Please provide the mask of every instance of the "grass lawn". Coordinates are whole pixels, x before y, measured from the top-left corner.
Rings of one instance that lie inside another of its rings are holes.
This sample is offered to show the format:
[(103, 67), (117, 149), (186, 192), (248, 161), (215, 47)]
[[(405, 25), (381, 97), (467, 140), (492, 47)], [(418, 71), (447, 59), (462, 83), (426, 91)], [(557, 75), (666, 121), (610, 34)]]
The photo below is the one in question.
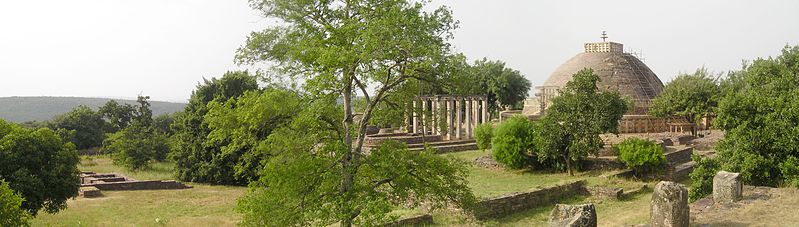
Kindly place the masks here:
[[(236, 199), (246, 192), (246, 187), (226, 186), (217, 186), (188, 183), (195, 188), (179, 190), (106, 191), (102, 191), (104, 197), (96, 198), (78, 198), (68, 201), (68, 208), (53, 215), (41, 212), (32, 223), (35, 226), (235, 226), (242, 216), (234, 211)], [(113, 165), (110, 158), (102, 156), (97, 156), (91, 159), (84, 157), (79, 169), (83, 171), (108, 172), (115, 172), (141, 180), (160, 180), (173, 179), (172, 174), (173, 165), (169, 163), (157, 163), (147, 170), (134, 172), (128, 171), (123, 168)]]

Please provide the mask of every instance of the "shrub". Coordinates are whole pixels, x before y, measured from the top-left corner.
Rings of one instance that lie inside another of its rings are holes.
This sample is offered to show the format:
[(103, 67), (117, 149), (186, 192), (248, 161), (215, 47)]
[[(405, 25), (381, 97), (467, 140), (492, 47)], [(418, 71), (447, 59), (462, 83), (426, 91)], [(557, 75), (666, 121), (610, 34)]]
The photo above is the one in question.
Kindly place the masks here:
[(621, 143), (613, 146), (614, 151), (619, 154), (619, 158), (627, 167), (635, 170), (636, 172), (641, 174), (654, 172), (663, 167), (666, 161), (662, 146), (657, 144), (652, 141), (633, 137), (626, 139)]
[(789, 156), (784, 162), (780, 164), (780, 168), (782, 175), (784, 179), (784, 185), (789, 186), (795, 187), (799, 188), (799, 159), (793, 156)]
[(163, 161), (169, 149), (167, 137), (151, 127), (143, 126), (135, 123), (126, 128), (109, 136), (103, 147), (104, 152), (108, 152), (113, 153), (114, 164), (126, 167), (131, 170), (138, 170), (148, 167), (150, 161)]
[(694, 201), (702, 198), (712, 193), (713, 179), (717, 172), (721, 170), (721, 166), (717, 159), (713, 158), (702, 158), (695, 154), (692, 158), (695, 163), (694, 170), (690, 173), (691, 183), (689, 190), (689, 200)]
[(493, 131), (494, 129), (492, 124), (490, 123), (484, 123), (476, 126), (474, 130), (475, 130), (474, 134), (478, 148), (482, 150), (489, 149), (491, 148), (491, 142), (493, 135)]
[(0, 226), (30, 226), (29, 220), (31, 218), (29, 213), (20, 207), (24, 199), (19, 195), (9, 188), (9, 184), (0, 178)]
[(530, 121), (523, 117), (511, 117), (498, 125), (494, 131), (494, 136), (491, 141), (492, 145), (492, 153), (495, 160), (508, 168), (515, 169), (521, 168), (529, 164), (530, 156), (527, 152), (532, 145), (533, 125)]

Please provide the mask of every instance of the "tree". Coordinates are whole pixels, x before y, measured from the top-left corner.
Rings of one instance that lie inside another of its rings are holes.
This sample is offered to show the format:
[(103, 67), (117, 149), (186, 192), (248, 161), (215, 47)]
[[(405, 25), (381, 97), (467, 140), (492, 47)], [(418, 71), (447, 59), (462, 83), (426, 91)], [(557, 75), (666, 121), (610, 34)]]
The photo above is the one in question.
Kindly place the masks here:
[(649, 113), (655, 116), (660, 116), (675, 115), (684, 117), (689, 123), (693, 124), (692, 131), (692, 135), (696, 135), (696, 123), (702, 118), (713, 112), (713, 109), (717, 106), (720, 90), (716, 81), (705, 68), (699, 68), (692, 74), (683, 74), (679, 75), (672, 81), (666, 84), (662, 92), (652, 102)]
[(116, 132), (128, 126), (131, 122), (135, 113), (136, 109), (132, 105), (128, 104), (123, 105), (114, 100), (110, 100), (98, 109), (98, 113), (107, 121), (110, 128), (107, 132)]
[(28, 129), (0, 120), (0, 178), (5, 179), (11, 189), (15, 191), (24, 198), (21, 207), (34, 216), (42, 209), (49, 213), (54, 213), (67, 207), (66, 200), (77, 196), (80, 183), (77, 165), (80, 159), (73, 143), (63, 141), (56, 133), (48, 128)]
[(495, 114), (504, 109), (511, 108), (515, 108), (525, 100), (532, 84), (517, 70), (507, 67), (504, 62), (496, 60), (492, 61), (485, 58), (476, 61), (471, 65), (465, 62), (465, 56), (460, 55), (452, 58), (450, 65), (453, 67), (464, 68), (459, 70), (458, 75), (452, 75), (453, 84), (450, 89), (453, 94), (482, 94), (486, 95), (488, 99), (489, 111)]
[(150, 103), (147, 100), (151, 97), (147, 96), (143, 96), (139, 95), (137, 98), (137, 103), (139, 104), (133, 116), (133, 121), (138, 123), (143, 126), (148, 126), (146, 127), (152, 126), (153, 120), (152, 115), (152, 111), (150, 107)]
[(215, 101), (223, 103), (230, 99), (234, 99), (242, 95), (247, 91), (259, 90), (256, 77), (244, 71), (242, 72), (227, 72), (220, 78), (214, 78), (210, 80), (205, 80), (203, 84), (198, 84), (183, 112), (176, 113), (171, 128), (174, 134), (171, 138), (171, 148), (170, 157), (175, 163), (175, 169), (178, 180), (219, 184), (229, 184), (246, 185), (248, 181), (237, 180), (234, 175), (233, 165), (225, 160), (220, 159), (221, 147), (225, 144), (206, 143), (210, 130), (204, 119), (209, 110), (208, 103)]
[(109, 136), (104, 143), (103, 151), (113, 155), (114, 164), (126, 167), (131, 170), (140, 170), (148, 167), (151, 161), (164, 161), (169, 150), (168, 140), (166, 135), (158, 131), (151, 126), (145, 126), (136, 121), (124, 129)]
[(74, 140), (72, 142), (76, 145), (78, 149), (86, 149), (101, 146), (104, 138), (105, 130), (105, 122), (100, 114), (88, 107), (82, 105), (75, 108), (69, 112), (54, 118), (49, 127), (54, 130), (61, 128), (68, 130), (75, 130)]
[(598, 76), (594, 75), (592, 69), (583, 69), (573, 75), (572, 79), (559, 91), (559, 95), (552, 99), (552, 105), (546, 110), (540, 131), (546, 135), (542, 135), (536, 140), (537, 156), (541, 162), (550, 159), (556, 161), (562, 161), (570, 175), (574, 174), (573, 170), (575, 166), (571, 163), (583, 160), (589, 154), (595, 154), (605, 145), (599, 135), (605, 133), (618, 133), (618, 123), (630, 105), (620, 97), (619, 92), (611, 91), (599, 92), (596, 85), (599, 80)]
[[(325, 150), (295, 150), (283, 153), (289, 157), (283, 159), (272, 157), (261, 178), (267, 181), (255, 186), (251, 200), (264, 202), (256, 206), (242, 206), (245, 213), (245, 224), (257, 225), (278, 222), (282, 225), (326, 225), (336, 218), (342, 226), (383, 222), (388, 206), (397, 203), (384, 196), (396, 196), (397, 200), (429, 199), (436, 204), (450, 200), (462, 205), (469, 192), (457, 171), (449, 171), (453, 165), (444, 165), (440, 168), (419, 169), (427, 178), (392, 174), (383, 170), (400, 167), (401, 163), (414, 163), (445, 162), (432, 156), (398, 151), (396, 159), (387, 163), (374, 153), (365, 157), (362, 149), (367, 125), (376, 109), (394, 90), (410, 80), (434, 80), (449, 51), (446, 41), (455, 25), (449, 10), (442, 7), (429, 12), (423, 11), (424, 3), (409, 3), (403, 0), (363, 1), (330, 1), (314, 2), (290, 0), (252, 0), (251, 5), (268, 17), (281, 22), (277, 25), (251, 34), (244, 46), (237, 51), (238, 63), (274, 62), (276, 71), (288, 77), (305, 80), (305, 90), (313, 96), (338, 93), (342, 103), (341, 135), (337, 143), (329, 143)], [(364, 97), (366, 104), (360, 122), (353, 121), (353, 94)], [(301, 182), (309, 189), (286, 194), (273, 194), (273, 192), (289, 192), (297, 186), (280, 183), (305, 178), (309, 179)], [(307, 209), (304, 200), (319, 206)], [(373, 166), (372, 171), (364, 171)]]
[(799, 46), (785, 46), (781, 55), (774, 58), (758, 59), (744, 66), (742, 70), (733, 73), (721, 83), (722, 96), (718, 104), (716, 125), (726, 131), (725, 138), (718, 142), (716, 148), (721, 169), (740, 173), (745, 184), (754, 185), (777, 186), (795, 178), (792, 163), (797, 163), (791, 160), (799, 157), (799, 99), (795, 98), (799, 95)]
[(31, 226), (29, 221), (31, 218), (29, 213), (20, 207), (24, 199), (10, 189), (8, 183), (1, 179), (0, 180), (0, 226)]

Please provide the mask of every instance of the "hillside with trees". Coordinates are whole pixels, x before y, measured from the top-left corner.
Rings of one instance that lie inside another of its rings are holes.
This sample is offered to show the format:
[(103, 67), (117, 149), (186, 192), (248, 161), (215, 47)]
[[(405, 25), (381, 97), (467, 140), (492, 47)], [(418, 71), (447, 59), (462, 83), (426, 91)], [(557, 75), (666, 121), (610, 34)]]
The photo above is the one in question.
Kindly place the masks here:
[[(128, 104), (135, 105), (137, 100), (127, 100), (104, 98), (72, 97), (18, 97), (0, 97), (0, 118), (10, 122), (44, 121), (52, 119), (55, 116), (63, 114), (68, 112), (74, 108), (83, 105), (89, 107), (95, 110), (110, 100), (116, 100), (122, 104)], [(172, 113), (182, 111), (186, 104), (182, 103), (155, 101), (150, 101), (153, 115), (156, 116), (166, 113)]]

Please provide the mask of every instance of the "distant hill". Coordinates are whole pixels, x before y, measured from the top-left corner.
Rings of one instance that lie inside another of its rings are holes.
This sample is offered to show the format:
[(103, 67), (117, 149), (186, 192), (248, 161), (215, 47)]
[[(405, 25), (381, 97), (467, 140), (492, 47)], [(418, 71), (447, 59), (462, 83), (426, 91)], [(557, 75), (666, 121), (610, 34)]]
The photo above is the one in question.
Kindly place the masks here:
[[(137, 104), (135, 100), (128, 100), (105, 98), (67, 97), (0, 97), (0, 119), (13, 122), (23, 122), (35, 120), (42, 121), (51, 119), (55, 116), (65, 113), (80, 105), (84, 105), (96, 110), (111, 99), (121, 103)], [(172, 113), (182, 111), (186, 104), (184, 103), (179, 103), (155, 101), (149, 101), (153, 112), (153, 116), (157, 116), (164, 113)]]

